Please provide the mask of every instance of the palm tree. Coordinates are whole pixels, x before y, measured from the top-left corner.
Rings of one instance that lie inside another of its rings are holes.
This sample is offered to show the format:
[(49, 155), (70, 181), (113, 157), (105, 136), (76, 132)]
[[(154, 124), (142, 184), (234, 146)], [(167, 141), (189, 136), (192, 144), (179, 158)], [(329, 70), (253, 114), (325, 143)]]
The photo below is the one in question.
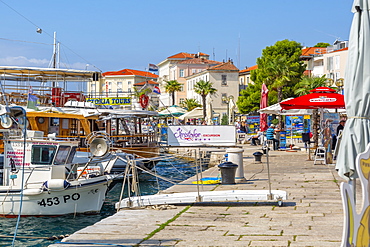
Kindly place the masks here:
[(207, 117), (206, 116), (206, 98), (208, 94), (213, 95), (217, 92), (217, 88), (213, 88), (213, 83), (212, 83), (208, 81), (201, 80), (197, 82), (196, 82), (194, 86), (194, 91), (201, 96), (202, 100), (203, 108), (203, 118)]
[(177, 80), (169, 80), (171, 81), (167, 81), (165, 85), (165, 91), (171, 94), (172, 98), (172, 104), (175, 105), (175, 92), (181, 91), (182, 87), (182, 83), (181, 85)]
[(277, 93), (278, 102), (281, 102), (283, 98), (283, 88), (289, 85), (290, 82), (292, 77), (297, 76), (297, 71), (296, 73), (293, 67), (295, 65), (291, 65), (285, 56), (281, 56), (283, 57), (278, 57), (275, 59), (269, 61), (266, 68), (268, 75), (266, 79), (267, 84), (271, 85), (271, 89), (276, 89)]
[(200, 105), (199, 102), (195, 99), (185, 99), (181, 104), (180, 102), (180, 106), (187, 109), (189, 111), (190, 111), (197, 107), (201, 107), (201, 103)]
[[(325, 86), (325, 83), (327, 79), (325, 76), (319, 77), (304, 76), (301, 81), (297, 84), (296, 84), (294, 93), (301, 96), (310, 93), (310, 90), (314, 89), (318, 87)], [(313, 112), (312, 116), (313, 136), (315, 147), (318, 146), (318, 130), (319, 126), (318, 121), (319, 114), (318, 113), (318, 109), (314, 109)]]
[[(291, 83), (291, 78), (297, 75), (297, 72), (295, 72), (294, 65), (291, 65), (285, 55), (271, 60), (267, 63), (266, 70), (268, 74), (268, 76), (266, 79), (267, 84), (269, 84), (271, 89), (276, 89), (277, 93), (278, 102), (281, 102), (283, 98), (283, 88), (289, 85), (290, 81)], [(282, 127), (282, 124), (281, 117), (282, 116), (278, 115), (279, 125), (279, 129), (283, 128)]]

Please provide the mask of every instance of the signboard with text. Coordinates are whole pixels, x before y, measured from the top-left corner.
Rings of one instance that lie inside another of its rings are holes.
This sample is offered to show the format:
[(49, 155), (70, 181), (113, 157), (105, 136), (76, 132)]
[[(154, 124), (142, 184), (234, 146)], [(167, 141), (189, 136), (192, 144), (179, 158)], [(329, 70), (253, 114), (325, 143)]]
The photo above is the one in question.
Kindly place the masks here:
[(182, 125), (180, 126), (169, 126), (167, 131), (168, 135), (168, 145), (171, 146), (234, 146), (236, 143), (236, 130), (235, 126), (211, 125), (210, 126), (204, 125)]
[(90, 102), (96, 105), (131, 105), (131, 98), (129, 97), (106, 97), (104, 98), (87, 98), (86, 101), (89, 102)]

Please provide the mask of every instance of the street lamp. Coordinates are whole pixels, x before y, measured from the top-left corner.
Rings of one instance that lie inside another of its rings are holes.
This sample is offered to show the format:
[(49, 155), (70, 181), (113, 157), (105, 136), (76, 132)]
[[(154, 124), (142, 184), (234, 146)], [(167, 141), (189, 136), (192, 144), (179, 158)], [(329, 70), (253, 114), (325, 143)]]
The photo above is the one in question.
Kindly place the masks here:
[(336, 80), (335, 85), (337, 86), (338, 90), (339, 93), (340, 91), (340, 94), (344, 94), (343, 93), (342, 89), (344, 84), (344, 79), (342, 78), (340, 78)]
[(233, 121), (233, 116), (230, 116), (230, 101), (231, 101), (235, 98), (233, 97), (235, 96), (231, 95), (227, 97), (225, 96), (222, 97), (222, 101), (227, 104), (227, 112), (228, 120), (228, 124), (231, 124)]
[(330, 78), (327, 78), (325, 81), (325, 85), (328, 87), (332, 86), (334, 82), (334, 80)]

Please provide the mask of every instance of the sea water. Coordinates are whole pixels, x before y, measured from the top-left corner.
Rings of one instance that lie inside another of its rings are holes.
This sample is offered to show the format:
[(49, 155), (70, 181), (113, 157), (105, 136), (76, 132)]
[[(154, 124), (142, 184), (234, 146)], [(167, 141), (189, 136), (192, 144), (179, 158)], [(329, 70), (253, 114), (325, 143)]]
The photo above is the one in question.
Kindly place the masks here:
[[(53, 217), (22, 217), (17, 231), (17, 237), (15, 242), (15, 246), (24, 246), (28, 247), (33, 246), (41, 247), (49, 245), (62, 240), (48, 240), (45, 238), (56, 236), (58, 237), (72, 234), (77, 231), (93, 224), (115, 213), (115, 203), (119, 201), (122, 186), (122, 182), (119, 182), (109, 191), (101, 211), (99, 215), (78, 215), (75, 217), (72, 215)], [(169, 161), (160, 161), (155, 167), (155, 171), (160, 175), (173, 180), (182, 181), (194, 175), (196, 171), (194, 164), (171, 160)], [(172, 183), (144, 174), (142, 174), (139, 182), (141, 195), (157, 194), (158, 190), (163, 190), (173, 185)], [(16, 225), (17, 218), (0, 218), (0, 246), (11, 246)]]

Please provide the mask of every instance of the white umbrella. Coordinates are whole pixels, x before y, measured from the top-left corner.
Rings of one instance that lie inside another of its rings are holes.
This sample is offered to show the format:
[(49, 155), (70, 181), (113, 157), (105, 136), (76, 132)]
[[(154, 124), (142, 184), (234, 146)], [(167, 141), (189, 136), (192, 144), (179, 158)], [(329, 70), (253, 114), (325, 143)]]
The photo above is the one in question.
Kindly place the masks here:
[[(279, 103), (277, 103), (275, 104), (262, 109), (258, 110), (258, 112), (262, 113), (278, 115), (310, 115), (312, 114), (312, 110), (308, 109), (299, 109), (283, 110)], [(280, 102), (282, 102), (289, 100), (294, 98), (289, 98), (282, 101)]]
[(158, 111), (159, 116), (164, 116), (168, 117), (179, 116), (185, 114), (187, 111), (179, 106), (173, 105), (159, 112)]
[[(203, 118), (203, 109), (202, 107), (199, 107), (195, 108), (191, 111), (190, 111), (179, 117), (180, 120), (188, 119)], [(214, 111), (212, 112), (214, 116), (219, 116), (219, 114), (214, 112)]]
[(358, 154), (364, 151), (366, 146), (370, 141), (370, 63), (370, 35), (369, 0), (355, 0), (352, 9), (354, 16), (351, 28), (349, 43), (348, 59), (345, 76), (344, 87), (344, 97), (346, 106), (346, 110), (348, 119), (344, 128), (342, 139), (339, 149), (336, 166), (339, 175), (345, 179), (358, 177), (355, 167), (355, 160)]

